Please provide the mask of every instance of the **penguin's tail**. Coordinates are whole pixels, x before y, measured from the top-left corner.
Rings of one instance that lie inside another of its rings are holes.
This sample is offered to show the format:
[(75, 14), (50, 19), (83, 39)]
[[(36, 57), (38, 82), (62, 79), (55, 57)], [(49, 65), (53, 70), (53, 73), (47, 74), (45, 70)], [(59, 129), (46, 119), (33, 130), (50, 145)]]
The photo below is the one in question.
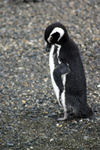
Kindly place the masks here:
[(78, 113), (78, 117), (85, 118), (89, 118), (93, 116), (93, 112), (91, 108), (86, 104), (83, 108), (82, 106)]

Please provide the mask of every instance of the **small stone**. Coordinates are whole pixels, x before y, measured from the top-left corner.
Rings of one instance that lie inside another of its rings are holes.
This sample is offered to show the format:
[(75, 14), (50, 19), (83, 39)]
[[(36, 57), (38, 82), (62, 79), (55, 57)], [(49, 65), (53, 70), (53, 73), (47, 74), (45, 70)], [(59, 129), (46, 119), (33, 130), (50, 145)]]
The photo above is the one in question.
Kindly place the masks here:
[(100, 117), (95, 118), (99, 121), (100, 119)]
[(25, 85), (27, 85), (27, 82), (24, 82)]
[(50, 142), (54, 141), (53, 137), (52, 139), (51, 137)]
[(47, 116), (43, 117), (46, 119), (49, 117)]
[(62, 125), (56, 124), (57, 127), (62, 127)]
[(75, 120), (74, 119), (72, 123), (74, 124), (77, 124), (77, 121)]
[(47, 82), (48, 78), (45, 78), (44, 81)]
[(45, 112), (45, 114), (48, 114), (48, 112)]
[(33, 146), (31, 146), (30, 149), (33, 149)]
[(92, 94), (97, 95), (97, 91), (93, 91), (95, 92)]
[(8, 141), (7, 146), (13, 146), (13, 143), (9, 142)]
[(22, 104), (25, 104), (27, 102), (24, 100), (22, 100)]
[(59, 126), (59, 124), (56, 124), (56, 126)]
[(0, 142), (3, 142), (2, 138), (1, 140), (0, 138)]
[(99, 88), (100, 88), (100, 84), (96, 86), (98, 87)]
[(81, 122), (79, 123), (83, 122), (82, 118), (79, 122)]
[(89, 137), (90, 136), (84, 136), (84, 138), (86, 141)]
[(57, 126), (60, 127), (62, 127), (62, 125)]

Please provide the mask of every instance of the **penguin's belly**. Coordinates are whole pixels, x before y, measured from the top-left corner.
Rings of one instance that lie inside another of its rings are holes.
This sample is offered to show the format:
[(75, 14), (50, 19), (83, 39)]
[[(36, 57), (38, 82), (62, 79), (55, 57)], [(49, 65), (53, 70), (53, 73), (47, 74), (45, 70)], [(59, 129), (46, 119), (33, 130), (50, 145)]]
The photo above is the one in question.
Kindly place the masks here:
[[(51, 77), (52, 85), (54, 89), (54, 91), (56, 95), (58, 101), (60, 104), (59, 99), (59, 92), (60, 92), (58, 87), (55, 82), (53, 74), (55, 68), (57, 63), (59, 62), (55, 62), (54, 54), (55, 48), (55, 46), (53, 45), (50, 51), (49, 59), (50, 73)], [(58, 50), (59, 52), (59, 49)]]

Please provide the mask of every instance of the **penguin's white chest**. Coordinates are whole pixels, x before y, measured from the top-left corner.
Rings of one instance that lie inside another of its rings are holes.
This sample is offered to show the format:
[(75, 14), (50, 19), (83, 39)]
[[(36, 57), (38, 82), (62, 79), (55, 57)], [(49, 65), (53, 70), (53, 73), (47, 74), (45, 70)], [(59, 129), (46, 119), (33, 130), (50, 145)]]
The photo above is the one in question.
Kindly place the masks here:
[[(50, 72), (52, 84), (57, 98), (57, 99), (59, 103), (59, 89), (54, 80), (54, 78), (53, 73), (56, 66), (55, 67), (54, 58), (55, 45), (52, 45), (52, 47), (50, 51), (49, 60)], [(57, 49), (57, 58), (59, 55), (59, 54), (61, 46), (59, 44), (59, 47)], [(60, 60), (58, 58), (58, 63), (60, 64)]]

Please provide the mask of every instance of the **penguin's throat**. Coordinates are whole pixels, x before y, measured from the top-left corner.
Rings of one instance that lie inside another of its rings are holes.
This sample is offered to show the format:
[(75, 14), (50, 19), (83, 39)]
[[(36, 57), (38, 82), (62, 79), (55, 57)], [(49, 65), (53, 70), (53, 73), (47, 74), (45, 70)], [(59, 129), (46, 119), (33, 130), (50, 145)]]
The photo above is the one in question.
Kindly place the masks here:
[(55, 67), (59, 65), (60, 63), (61, 65), (61, 62), (59, 58), (61, 57), (59, 57), (60, 53), (61, 46), (60, 45), (56, 45), (55, 43), (54, 48), (53, 55), (54, 63)]

